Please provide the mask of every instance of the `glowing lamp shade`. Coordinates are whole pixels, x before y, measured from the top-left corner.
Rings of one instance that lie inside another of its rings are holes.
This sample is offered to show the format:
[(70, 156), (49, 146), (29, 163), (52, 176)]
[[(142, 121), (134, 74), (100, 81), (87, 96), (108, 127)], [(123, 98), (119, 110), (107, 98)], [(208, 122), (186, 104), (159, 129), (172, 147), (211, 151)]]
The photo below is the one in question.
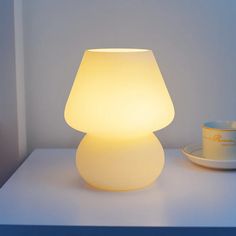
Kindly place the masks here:
[(136, 189), (144, 187), (154, 182), (161, 172), (164, 165), (164, 154), (163, 149), (159, 141), (153, 133), (153, 131), (160, 130), (169, 124), (174, 119), (174, 108), (160, 71), (153, 54), (151, 50), (141, 49), (94, 49), (86, 51), (84, 55), (69, 96), (65, 109), (65, 120), (74, 129), (87, 133), (81, 142), (77, 150), (76, 159), (76, 164), (82, 178), (89, 184), (97, 188), (106, 190), (121, 191)]

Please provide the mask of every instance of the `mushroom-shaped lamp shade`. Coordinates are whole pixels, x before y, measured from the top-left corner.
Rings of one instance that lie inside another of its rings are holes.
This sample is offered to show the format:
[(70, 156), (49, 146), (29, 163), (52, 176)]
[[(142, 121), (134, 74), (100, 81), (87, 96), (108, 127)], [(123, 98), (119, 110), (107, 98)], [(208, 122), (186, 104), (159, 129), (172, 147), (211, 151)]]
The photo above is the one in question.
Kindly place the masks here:
[(164, 157), (163, 150), (157, 138), (154, 136), (153, 131), (161, 129), (168, 125), (174, 119), (174, 108), (160, 71), (153, 54), (151, 50), (141, 49), (94, 49), (86, 51), (83, 58), (70, 93), (65, 109), (65, 120), (74, 129), (87, 133), (78, 148), (76, 161), (78, 169), (82, 177), (91, 185), (98, 188), (109, 190), (127, 190), (140, 188), (150, 184), (159, 176), (164, 163)]

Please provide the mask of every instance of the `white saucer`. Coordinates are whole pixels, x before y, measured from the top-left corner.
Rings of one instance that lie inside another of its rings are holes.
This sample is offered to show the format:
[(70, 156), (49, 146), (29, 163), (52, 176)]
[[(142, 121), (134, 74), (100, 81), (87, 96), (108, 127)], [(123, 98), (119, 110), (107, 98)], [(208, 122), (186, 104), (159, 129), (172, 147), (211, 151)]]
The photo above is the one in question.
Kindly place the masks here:
[(236, 169), (236, 157), (235, 160), (220, 160), (208, 159), (203, 156), (202, 151), (202, 146), (199, 144), (192, 144), (194, 145), (189, 145), (180, 150), (182, 151), (182, 153), (191, 161), (196, 164), (199, 165), (206, 167), (215, 169), (230, 170)]

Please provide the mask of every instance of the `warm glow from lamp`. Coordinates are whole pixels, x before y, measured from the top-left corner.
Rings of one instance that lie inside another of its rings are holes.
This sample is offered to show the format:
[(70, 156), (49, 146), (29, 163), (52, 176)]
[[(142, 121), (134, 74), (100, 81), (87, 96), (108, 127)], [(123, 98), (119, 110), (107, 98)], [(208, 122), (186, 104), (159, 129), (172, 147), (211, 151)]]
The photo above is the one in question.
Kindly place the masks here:
[(91, 185), (98, 188), (109, 190), (127, 190), (141, 188), (150, 184), (159, 176), (164, 164), (164, 153), (161, 144), (152, 132), (161, 129), (168, 125), (174, 119), (174, 108), (158, 66), (151, 50), (141, 49), (94, 49), (86, 51), (83, 58), (66, 105), (65, 112), (65, 120), (72, 128), (88, 133), (81, 142), (77, 151), (77, 157), (76, 161), (78, 169), (82, 177)]

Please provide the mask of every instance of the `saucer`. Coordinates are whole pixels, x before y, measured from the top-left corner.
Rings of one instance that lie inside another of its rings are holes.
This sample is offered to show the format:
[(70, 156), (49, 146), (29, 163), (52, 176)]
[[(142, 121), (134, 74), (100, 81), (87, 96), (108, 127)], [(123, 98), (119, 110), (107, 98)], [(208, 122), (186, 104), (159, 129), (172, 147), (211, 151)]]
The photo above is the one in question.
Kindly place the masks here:
[(193, 145), (188, 145), (181, 149), (182, 153), (191, 161), (196, 164), (202, 166), (209, 168), (225, 170), (231, 170), (236, 169), (236, 157), (235, 160), (220, 160), (208, 159), (203, 156), (202, 145), (198, 144), (191, 144)]

